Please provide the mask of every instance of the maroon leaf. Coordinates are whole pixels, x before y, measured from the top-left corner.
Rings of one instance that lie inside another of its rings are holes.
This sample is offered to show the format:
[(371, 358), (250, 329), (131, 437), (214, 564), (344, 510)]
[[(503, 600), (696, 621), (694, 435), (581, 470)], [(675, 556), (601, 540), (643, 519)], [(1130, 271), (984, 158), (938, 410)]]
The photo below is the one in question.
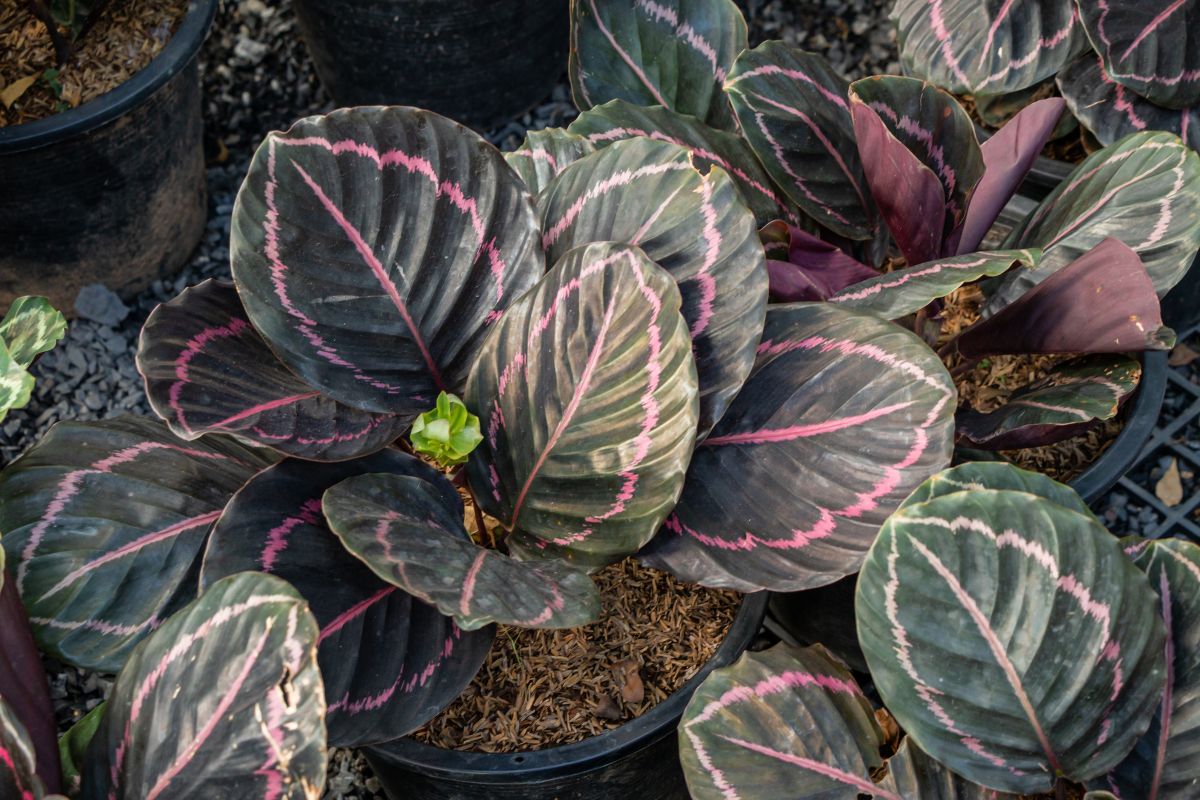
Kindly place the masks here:
[(981, 150), (984, 163), (984, 173), (970, 202), (957, 250), (959, 254), (976, 250), (1001, 211), (1016, 191), (1053, 132), (1064, 110), (1065, 102), (1060, 98), (1048, 98), (1028, 105), (982, 145)]
[(957, 339), (958, 351), (970, 359), (999, 354), (1048, 353), (1122, 353), (1149, 350), (1168, 350), (1174, 345), (1174, 332), (1163, 326), (1158, 299), (1148, 273), (1137, 254), (1118, 239), (1108, 238), (1078, 259), (1051, 275), (998, 313), (973, 325)]
[(493, 629), (465, 633), (448, 617), (380, 579), (345, 549), (327, 525), (320, 506), (323, 492), (346, 478), (374, 472), (416, 476), (435, 485), (443, 503), (462, 512), (458, 492), (434, 469), (399, 451), (388, 449), (370, 456), (336, 464), (312, 464), (290, 459), (261, 472), (234, 495), (214, 527), (204, 559), (200, 580), (202, 588), (238, 571), (257, 570), (277, 575), (292, 584), (308, 603), (320, 628), (318, 658), (325, 686), (329, 741), (340, 747), (382, 742), (404, 736), (441, 711), (470, 683), (490, 648)]
[(433, 484), (418, 478), (385, 474), (370, 474), (347, 479), (325, 492), (322, 506), (330, 526), (348, 550), (363, 561), (378, 576), (435, 606), (467, 630), (475, 630), (493, 622), (531, 628), (570, 628), (596, 621), (600, 613), (599, 591), (588, 576), (558, 560), (525, 562), (474, 544), (463, 526), (461, 510), (448, 508)]
[(856, 137), (863, 160), (863, 167), (882, 217), (908, 263), (915, 265), (936, 259), (941, 252), (943, 229), (942, 222), (946, 213), (942, 186), (935, 174), (892, 134), (877, 112), (852, 96), (852, 113)]
[(229, 433), (293, 456), (333, 462), (378, 450), (399, 436), (407, 425), (407, 417), (367, 412), (340, 403), (322, 394), (295, 376), (274, 355), (266, 343), (249, 322), (232, 284), (209, 279), (154, 309), (142, 329), (137, 356), (138, 367), (145, 380), (148, 401), (176, 435), (191, 441), (208, 432)]
[(882, 521), (924, 480), (950, 463), (956, 390), (940, 359), (915, 335), (874, 315), (845, 310), (824, 302), (771, 306), (754, 371), (725, 417), (694, 453), (681, 499), (660, 533), (639, 556), (648, 565), (670, 571), (685, 580), (743, 590), (793, 591), (827, 584), (857, 570)]
[(249, 319), (282, 361), (303, 380), (336, 400), (365, 410), (411, 416), (432, 406), (439, 390), (459, 393), (488, 325), (545, 272), (531, 196), (498, 151), (470, 130), (430, 112), (404, 107), (363, 107), (300, 120), (287, 133), (271, 133), (256, 153), (235, 205), (231, 244), (232, 272)]
[(760, 232), (761, 237), (772, 242), (771, 246), (764, 245), (768, 256), (769, 295), (772, 302), (785, 302), (825, 300), (846, 287), (877, 276), (878, 272), (844, 253), (841, 249), (810, 234), (795, 226), (778, 221), (767, 224)]

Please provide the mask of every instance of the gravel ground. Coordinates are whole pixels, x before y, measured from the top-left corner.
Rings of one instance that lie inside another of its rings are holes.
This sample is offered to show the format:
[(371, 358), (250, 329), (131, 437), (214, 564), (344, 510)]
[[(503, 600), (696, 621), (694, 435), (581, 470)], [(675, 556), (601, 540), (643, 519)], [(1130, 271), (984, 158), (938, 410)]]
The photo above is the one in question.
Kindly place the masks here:
[[(228, 242), (233, 199), (256, 145), (269, 130), (284, 128), (296, 118), (330, 109), (333, 105), (320, 87), (298, 36), (288, 1), (268, 4), (262, 0), (225, 1), (218, 11), (215, 28), (201, 54), (205, 93), (205, 145), (208, 158), (209, 218), (205, 236), (187, 268), (174, 281), (161, 281), (126, 303), (101, 288), (82, 303), (63, 343), (33, 367), (38, 383), (30, 407), (11, 413), (0, 428), (0, 463), (7, 463), (40, 437), (51, 424), (63, 419), (96, 420), (124, 413), (150, 414), (133, 361), (140, 326), (152, 308), (206, 277), (228, 276)], [(881, 72), (899, 73), (893, 33), (886, 19), (888, 0), (737, 0), (749, 17), (751, 45), (776, 37), (825, 55), (850, 79)], [(62, 729), (99, 702), (110, 686), (109, 680), (46, 660), (52, 691)], [(518, 146), (527, 129), (567, 124), (575, 114), (565, 82), (534, 110), (487, 135), (502, 150)], [(384, 798), (362, 759), (346, 750), (336, 750), (331, 754), (326, 797), (359, 800)], [(1154, 513), (1114, 491), (1101, 511), (1121, 533), (1145, 530), (1154, 523)], [(1158, 466), (1150, 465), (1144, 479), (1152, 482)], [(1191, 380), (1200, 381), (1194, 367), (1187, 367)], [(1200, 439), (1193, 424), (1190, 436)]]

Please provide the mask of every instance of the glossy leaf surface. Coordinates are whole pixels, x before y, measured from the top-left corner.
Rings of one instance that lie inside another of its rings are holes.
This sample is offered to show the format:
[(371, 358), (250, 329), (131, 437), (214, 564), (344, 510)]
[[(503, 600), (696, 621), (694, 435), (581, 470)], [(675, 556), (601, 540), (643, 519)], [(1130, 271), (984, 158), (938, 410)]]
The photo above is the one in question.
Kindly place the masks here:
[[(921, 749), (967, 779), (1001, 791), (1031, 793), (1049, 791), (1058, 773), (1078, 782), (1100, 775), (1119, 762), (1148, 727), (1166, 675), (1163, 629), (1148, 582), (1124, 556), (1116, 540), (1092, 517), (1022, 492), (983, 490), (959, 492), (903, 508), (886, 521), (860, 573), (856, 606), (860, 640), (882, 701)], [(1071, 642), (1070, 657), (1065, 659), (1061, 642)]]
[(447, 706), (473, 678), (491, 645), (492, 630), (465, 633), (449, 618), (375, 576), (360, 560), (347, 551), (327, 525), (320, 506), (323, 492), (347, 478), (370, 473), (408, 475), (435, 483), (441, 502), (461, 515), (461, 502), (456, 491), (432, 467), (390, 448), (368, 457), (324, 466), (289, 459), (257, 475), (232, 498), (213, 529), (200, 574), (202, 587), (240, 571), (259, 570), (287, 580), (305, 598), (320, 628), (318, 657), (326, 693), (328, 735), (332, 745), (349, 746), (380, 742), (406, 735)]
[(195, 570), (208, 533), (231, 495), (255, 473), (270, 463), (269, 458), (217, 436), (190, 443), (177, 439), (160, 422), (131, 416), (100, 422), (59, 422), (39, 443), (0, 474), (0, 529), (5, 532), (3, 543), (40, 649), (69, 664), (107, 672), (117, 672), (133, 645), (196, 595)]
[(888, 776), (880, 783), (906, 800), (1020, 800), (1015, 795), (1005, 794), (970, 782), (955, 774), (920, 750), (909, 737), (905, 737), (896, 753), (887, 760)]
[(779, 644), (766, 651), (744, 654), (735, 664), (713, 671), (694, 693), (679, 725), (680, 755), (692, 800), (724, 800), (731, 797), (764, 798), (776, 796), (784, 785), (791, 800), (852, 800), (866, 794), (885, 800), (901, 800), (901, 796), (874, 785), (869, 774), (883, 765), (878, 751), (884, 740), (869, 703), (849, 672), (820, 645), (802, 649)]
[(155, 308), (143, 326), (137, 356), (138, 369), (145, 379), (148, 402), (176, 435), (191, 441), (206, 433), (227, 433), (292, 456), (318, 460), (340, 460), (379, 450), (402, 433), (407, 424), (407, 417), (369, 412), (339, 403), (295, 377), (275, 356), (247, 318), (233, 285), (210, 279)]
[(686, 324), (679, 312), (679, 293), (670, 276), (634, 247), (598, 243), (569, 252), (536, 288), (506, 313), (485, 345), (469, 384), (465, 402), (480, 413), (485, 441), (473, 452), (467, 467), (470, 483), (484, 511), (512, 528), (507, 547), (521, 558), (556, 556), (588, 568), (619, 560), (648, 542), (677, 500), (694, 444), (697, 415), (697, 381)]
[(559, 561), (522, 562), (472, 542), (456, 509), (448, 508), (433, 484), (413, 477), (372, 474), (347, 479), (325, 493), (323, 505), (329, 524), (349, 551), (362, 560), (377, 576), (436, 606), (467, 630), (475, 630), (492, 622), (531, 628), (570, 628), (596, 621), (600, 612), (599, 593), (589, 577)]
[(576, 106), (582, 111), (618, 98), (640, 106), (656, 105), (701, 119), (716, 127), (732, 128), (732, 116), (721, 88), (737, 55), (747, 47), (747, 27), (741, 13), (731, 0), (576, 0), (572, 5), (569, 75)]
[(0, 797), (16, 800), (42, 800), (46, 791), (37, 775), (35, 767), (36, 758), (33, 743), (12, 708), (4, 699), (0, 698)]
[(529, 131), (520, 147), (504, 154), (505, 160), (523, 180), (527, 188), (535, 197), (546, 188), (555, 176), (571, 163), (593, 152), (596, 147), (583, 137), (562, 128), (550, 128), (537, 131)]
[(1097, 355), (1069, 361), (1057, 366), (1044, 378), (1013, 393), (1001, 407), (986, 413), (965, 409), (957, 418), (959, 436), (975, 447), (992, 450), (1000, 450), (1039, 446), (1059, 441), (1078, 434), (1100, 421), (1114, 418), (1125, 400), (1136, 390), (1142, 372), (1140, 361), (1125, 355)]
[(921, 484), (899, 507), (903, 508), (957, 492), (988, 490), (1009, 490), (1034, 495), (1044, 500), (1084, 514), (1091, 514), (1090, 509), (1075, 490), (1040, 473), (1022, 469), (1006, 462), (971, 461), (942, 471)]
[(403, 107), (363, 107), (300, 120), (285, 133), (271, 133), (257, 151), (235, 205), (231, 241), (232, 273), (249, 319), (283, 362), (305, 382), (341, 402), (369, 411), (413, 416), (431, 405), (439, 390), (460, 391), (488, 324), (544, 272), (531, 196), (497, 151), (471, 130), (430, 112)]
[(690, 153), (674, 144), (640, 140), (615, 143), (567, 168), (542, 196), (543, 243), (549, 260), (556, 265), (570, 249), (593, 242), (620, 242), (636, 245), (677, 281), (682, 298), (681, 310), (692, 338), (700, 384), (700, 435), (706, 434), (721, 416), (749, 373), (761, 333), (769, 286), (765, 260), (751, 213), (746, 209), (733, 182), (723, 170), (714, 167), (704, 176), (692, 166)]
[(848, 255), (837, 246), (781, 220), (775, 220), (759, 230), (766, 254), (769, 280), (769, 297), (772, 302), (788, 302), (825, 300), (848, 286), (878, 276), (878, 272)]
[(321, 796), (326, 774), (325, 700), (316, 658), (317, 625), (300, 595), (282, 579), (259, 573), (242, 573), (215, 583), (137, 646), (119, 675), (107, 702), (107, 709), (89, 748), (83, 775), (83, 797), (149, 800), (160, 798), (260, 797), (317, 799)]
[(913, 334), (877, 317), (823, 303), (772, 306), (754, 372), (728, 414), (694, 454), (682, 498), (661, 533), (639, 557), (648, 565), (670, 571), (684, 580), (744, 590), (793, 591), (827, 584), (856, 571), (884, 519), (920, 483), (950, 463), (956, 390), (937, 356)]
[(725, 86), (744, 137), (776, 184), (809, 216), (832, 231), (852, 239), (871, 239), (878, 227), (877, 211), (866, 181), (855, 140), (847, 92), (849, 84), (835, 72), (824, 58), (773, 41), (740, 54)]

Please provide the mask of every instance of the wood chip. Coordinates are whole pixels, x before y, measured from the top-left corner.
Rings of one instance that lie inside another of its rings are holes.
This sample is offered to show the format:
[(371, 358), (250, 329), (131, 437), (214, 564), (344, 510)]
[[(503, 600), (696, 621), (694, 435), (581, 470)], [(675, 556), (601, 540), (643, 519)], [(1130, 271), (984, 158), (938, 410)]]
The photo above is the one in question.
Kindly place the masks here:
[(639, 665), (637, 661), (632, 659), (626, 659), (616, 663), (613, 668), (614, 678), (618, 686), (622, 698), (626, 703), (637, 704), (642, 702), (645, 694), (643, 682), (639, 674)]
[(623, 719), (623, 714), (616, 704), (609, 695), (604, 694), (597, 703), (594, 712), (596, 716), (602, 719), (612, 721), (617, 721)]
[(1159, 500), (1168, 506), (1176, 506), (1182, 502), (1184, 493), (1180, 472), (1176, 459), (1172, 458), (1166, 471), (1156, 484), (1155, 493)]

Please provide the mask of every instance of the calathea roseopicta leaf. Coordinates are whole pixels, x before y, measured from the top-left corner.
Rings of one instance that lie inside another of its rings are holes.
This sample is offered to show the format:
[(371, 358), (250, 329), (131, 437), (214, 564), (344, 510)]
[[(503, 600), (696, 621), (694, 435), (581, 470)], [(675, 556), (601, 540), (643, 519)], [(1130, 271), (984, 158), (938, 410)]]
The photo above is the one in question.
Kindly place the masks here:
[[(997, 790), (1023, 794), (1049, 791), (1057, 776), (1083, 782), (1115, 767), (1147, 728), (1164, 682), (1163, 627), (1147, 580), (1123, 555), (1117, 542), (1095, 518), (1024, 492), (978, 490), (957, 492), (900, 509), (884, 524), (860, 572), (856, 609), (859, 637), (880, 697), (900, 725), (923, 751), (965, 778)], [(1062, 642), (1070, 642), (1070, 657), (1063, 657)]]
[(763, 227), (759, 232), (764, 244), (769, 281), (769, 297), (772, 302), (787, 302), (825, 300), (848, 286), (876, 277), (879, 273), (848, 255), (838, 247), (781, 220), (776, 220)]
[[(1139, 255), (1116, 238), (1106, 239), (1068, 266), (1049, 275), (997, 313), (974, 324), (956, 339), (958, 351), (970, 359), (999, 354), (1046, 353), (1115, 353), (1170, 349), (1176, 339), (1173, 331), (1163, 325), (1160, 306), (1149, 275)], [(1022, 270), (1024, 276), (1036, 270)]]
[(887, 760), (888, 773), (881, 785), (906, 800), (1020, 800), (1016, 795), (1003, 794), (966, 780), (955, 774), (920, 750), (909, 737), (905, 737), (896, 753)]
[(1065, 103), (1061, 98), (1048, 98), (1028, 104), (1002, 128), (982, 143), (980, 149), (984, 165), (984, 172), (971, 198), (960, 238), (956, 250), (960, 254), (976, 250), (1005, 206), (1012, 197), (1056, 129), (1057, 122), (1063, 115)]
[(448, 507), (433, 484), (418, 478), (388, 474), (371, 474), (347, 479), (325, 492), (323, 506), (330, 526), (347, 548), (381, 578), (434, 605), (467, 630), (475, 630), (493, 622), (531, 628), (570, 628), (596, 621), (600, 612), (599, 592), (589, 577), (559, 561), (523, 562), (473, 543), (463, 526), (461, 510)]
[(901, 509), (946, 495), (964, 491), (991, 490), (1008, 490), (1026, 493), (1075, 511), (1090, 515), (1090, 509), (1075, 490), (1040, 473), (1022, 469), (1005, 462), (989, 462), (975, 461), (962, 464), (938, 473), (919, 486), (901, 505)]
[(1099, 422), (1115, 417), (1124, 401), (1136, 390), (1141, 374), (1140, 361), (1126, 355), (1101, 354), (1068, 361), (1052, 369), (1046, 377), (1013, 393), (1003, 406), (986, 413), (969, 410), (958, 413), (958, 436), (974, 447), (993, 450), (1033, 447), (1060, 441), (1078, 434)]
[(1136, 797), (1148, 800), (1183, 800), (1193, 797), (1200, 782), (1200, 764), (1196, 757), (1200, 742), (1200, 720), (1195, 711), (1200, 694), (1200, 548), (1189, 542), (1168, 538), (1150, 541), (1130, 537), (1122, 540), (1125, 551), (1148, 576), (1152, 587), (1158, 593), (1159, 609), (1167, 634), (1165, 656), (1168, 661), (1168, 677), (1154, 719), (1146, 733), (1126, 758), (1106, 776), (1095, 781), (1094, 786), (1109, 788), (1120, 797)]
[[(60, 789), (60, 774), (54, 713), (45, 672), (31, 633), (24, 608), (14, 582), (5, 569), (4, 549), (0, 547), (0, 704), (6, 703), (9, 711), (21, 725), (33, 751), (33, 761), (42, 786), (48, 791), (55, 792)], [(0, 755), (0, 773), (9, 761)], [(5, 780), (0, 776), (0, 788)]]
[(401, 434), (407, 425), (407, 417), (369, 412), (339, 403), (303, 382), (281, 364), (247, 318), (232, 284), (209, 279), (153, 310), (141, 331), (137, 359), (151, 406), (176, 435), (191, 441), (206, 433), (226, 433), (287, 454), (318, 460), (338, 460), (381, 449)]
[(590, 569), (631, 555), (652, 537), (678, 498), (695, 441), (698, 410), (696, 368), (686, 322), (680, 314), (680, 293), (671, 277), (635, 247), (604, 242), (578, 248), (566, 254), (536, 287), (508, 310), (485, 343), (467, 386), (466, 402), (480, 417), (485, 438), (467, 463), (468, 478), (482, 509), (513, 531), (507, 540), (508, 550), (522, 558), (557, 557)]
[(305, 598), (319, 626), (318, 657), (326, 693), (328, 738), (333, 746), (355, 746), (403, 737), (442, 710), (469, 684), (485, 658), (492, 641), (492, 629), (464, 633), (450, 618), (380, 579), (345, 549), (326, 523), (320, 502), (325, 491), (346, 478), (369, 473), (389, 473), (415, 477), (431, 483), (445, 507), (463, 513), (458, 492), (438, 472), (411, 456), (389, 448), (366, 458), (326, 465), (287, 460), (258, 474), (233, 496), (212, 531), (199, 579), (203, 588), (233, 573), (255, 569), (286, 579)]
[(504, 154), (505, 160), (522, 179), (530, 192), (536, 197), (562, 169), (571, 163), (595, 151), (595, 146), (585, 138), (561, 127), (535, 131), (528, 131), (522, 145), (515, 150)]
[(544, 271), (531, 196), (497, 151), (471, 130), (430, 112), (404, 107), (363, 107), (300, 120), (285, 133), (271, 133), (257, 151), (235, 203), (231, 243), (232, 274), (249, 319), (277, 355), (302, 380), (342, 403), (366, 410), (411, 417), (431, 406), (439, 390), (459, 392), (487, 327), (505, 307), (529, 288)]
[(869, 312), (886, 319), (900, 319), (947, 295), (964, 284), (986, 277), (1000, 275), (1013, 268), (1035, 268), (1041, 255), (1039, 249), (1026, 250), (976, 252), (916, 265), (873, 277), (843, 289), (828, 299), (842, 307)]
[(326, 774), (325, 700), (316, 658), (318, 627), (300, 595), (281, 578), (249, 571), (219, 581), (169, 619), (136, 647), (116, 680), (99, 727), (89, 747), (83, 774), (83, 798), (130, 799), (225, 797), (320, 798)]
[(754, 214), (759, 226), (784, 217), (796, 224), (802, 221), (793, 203), (775, 189), (753, 152), (740, 135), (710, 127), (694, 117), (674, 112), (659, 106), (643, 107), (620, 100), (614, 100), (583, 112), (571, 123), (569, 130), (584, 136), (597, 147), (631, 138), (643, 137), (678, 145), (691, 151), (697, 168), (705, 172), (712, 164), (721, 167), (736, 184), (746, 204)]
[(35, 768), (36, 757), (33, 744), (13, 709), (5, 699), (0, 698), (0, 797), (16, 800), (42, 800), (46, 792)]
[(0, 474), (0, 530), (5, 532), (3, 543), (40, 649), (65, 662), (98, 671), (117, 672), (132, 646), (196, 594), (195, 571), (208, 533), (230, 496), (255, 473), (272, 462), (269, 458), (221, 437), (208, 436), (191, 444), (175, 438), (160, 421), (124, 416), (101, 422), (56, 424), (40, 442)]
[(1, 340), (0, 343), (0, 422), (9, 410), (26, 406), (32, 395), (35, 379), (25, 366), (13, 358)]
[(883, 764), (879, 751), (884, 739), (868, 701), (848, 670), (819, 645), (802, 649), (780, 644), (762, 652), (746, 652), (735, 664), (713, 671), (693, 694), (679, 725), (680, 756), (692, 800), (725, 800), (732, 797), (761, 798), (778, 797), (782, 786), (791, 800), (823, 798), (855, 798), (869, 794), (882, 800), (902, 800), (901, 796), (872, 783), (871, 774)]
[(970, 0), (898, 0), (892, 11), (903, 62), (908, 73), (924, 78), (955, 93), (996, 94), (1025, 89), (1053, 75), (1088, 43), (1078, 22), (1075, 4), (1069, 0), (1019, 0), (1007, 2)]
[(567, 168), (544, 193), (540, 201), (544, 243), (549, 261), (556, 264), (570, 249), (593, 242), (623, 242), (640, 247), (651, 260), (672, 274), (682, 295), (682, 312), (692, 337), (700, 388), (700, 436), (707, 433), (724, 412), (749, 373), (761, 333), (767, 298), (768, 282), (763, 251), (751, 216), (726, 172), (716, 166), (703, 176), (692, 166), (689, 151), (673, 144), (639, 139), (612, 144)]
[(871, 239), (878, 229), (877, 211), (866, 181), (855, 140), (847, 93), (848, 85), (822, 57), (786, 46), (781, 42), (768, 42), (740, 54), (725, 86), (747, 142), (775, 182), (808, 215), (831, 231), (852, 239)]
[(1142, 130), (1166, 131), (1179, 135), (1191, 149), (1200, 148), (1200, 103), (1181, 109), (1172, 109), (1150, 102), (1132, 90), (1109, 77), (1096, 53), (1089, 51), (1078, 58), (1058, 74), (1057, 84), (1071, 111), (1102, 144), (1110, 144), (1129, 134)]
[(1200, 242), (1200, 156), (1170, 133), (1148, 132), (1131, 135), (1089, 156), (1008, 235), (1003, 248), (1041, 247), (1045, 253), (1039, 269), (1011, 274), (990, 291), (985, 313), (994, 313), (1032, 286), (1083, 255), (1110, 236), (1120, 239), (1140, 255), (1160, 298), (1180, 280), (1192, 262)]
[[(872, 193), (894, 234), (899, 234), (893, 220), (900, 216), (904, 228), (920, 232), (922, 223), (936, 243), (932, 252), (920, 249), (920, 257), (911, 256), (898, 235), (897, 242), (912, 265), (955, 253), (973, 194), (984, 173), (984, 161), (971, 118), (952, 96), (932, 85), (913, 78), (890, 76), (877, 76), (856, 81), (849, 87), (849, 96), (860, 155)], [(941, 189), (941, 198), (944, 204), (944, 223), (939, 227), (936, 214), (921, 220), (912, 218), (915, 210), (933, 213), (937, 204), (912, 202), (899, 179), (910, 170), (897, 172), (898, 154), (890, 152), (899, 146), (906, 149), (935, 176)], [(888, 135), (880, 135), (876, 121), (885, 127)], [(911, 204), (905, 213), (905, 199)]]
[(16, 299), (9, 308), (0, 324), (0, 336), (13, 359), (27, 368), (37, 356), (52, 349), (66, 332), (67, 324), (65, 317), (51, 305), (47, 298), (38, 296), (24, 296)]
[(1084, 27), (1103, 64), (1104, 70), (1111, 78), (1157, 104), (1171, 108), (1184, 108), (1200, 104), (1200, 3), (1195, 0), (1140, 0), (1135, 3), (1114, 3), (1110, 2), (1080, 3), (1079, 7)]
[(736, 56), (747, 47), (747, 28), (741, 13), (731, 0), (578, 0), (572, 3), (569, 74), (574, 102), (581, 111), (617, 98), (639, 105), (656, 105), (701, 119), (716, 127), (733, 128), (732, 116), (721, 87)]
[(694, 453), (682, 497), (660, 534), (639, 557), (646, 564), (669, 571), (685, 580), (742, 590), (794, 591), (827, 584), (856, 571), (883, 520), (918, 484), (950, 463), (956, 390), (942, 363), (924, 343), (909, 331), (872, 315), (841, 309), (827, 303), (772, 305), (754, 371), (726, 416)]
[(62, 767), (62, 780), (65, 792), (71, 797), (77, 797), (81, 789), (82, 775), (87, 751), (104, 715), (107, 706), (106, 702), (101, 702), (71, 726), (59, 741), (59, 757)]

